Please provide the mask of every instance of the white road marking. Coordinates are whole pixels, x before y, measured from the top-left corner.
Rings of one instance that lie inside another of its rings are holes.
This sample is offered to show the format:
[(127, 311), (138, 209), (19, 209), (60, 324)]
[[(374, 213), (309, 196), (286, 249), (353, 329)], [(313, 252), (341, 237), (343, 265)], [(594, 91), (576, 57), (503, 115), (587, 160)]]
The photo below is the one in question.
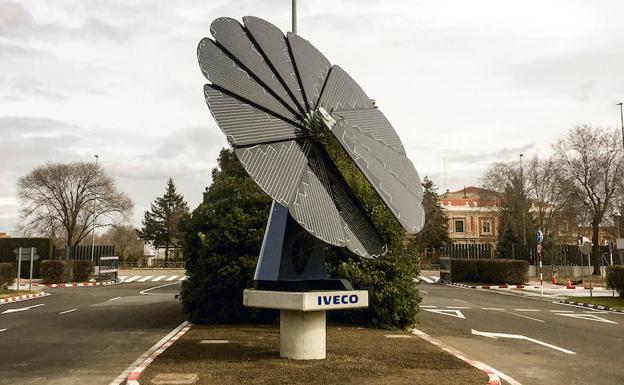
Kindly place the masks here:
[(517, 308), (519, 309), (514, 309), (514, 311), (523, 312), (540, 312), (540, 310), (536, 309), (529, 309)]
[(436, 283), (439, 281), (440, 277), (434, 276), (430, 276), (428, 277)]
[(419, 307), (424, 308), (435, 308), (438, 306), (426, 305), (419, 305)]
[(165, 278), (166, 277), (167, 277), (166, 275), (162, 275), (160, 276), (159, 276), (153, 279), (152, 282), (157, 282)]
[(428, 291), (420, 290), (419, 291), (420, 293), (429, 294), (429, 292)]
[(36, 304), (38, 305), (34, 305), (22, 308), (13, 309), (9, 309), (1, 313), (2, 314), (7, 314), (24, 311), (30, 310), (30, 309), (46, 305), (44, 304)]
[(468, 301), (457, 299), (453, 298), (455, 299), (452, 300), (464, 303), (468, 303)]
[(514, 334), (495, 333), (487, 332), (483, 332), (471, 329), (472, 334), (486, 337), (496, 339), (501, 338), (518, 339), (525, 340), (559, 351), (568, 354), (572, 355), (576, 354), (575, 352), (550, 344), (526, 336)]
[(0, 332), (6, 331), (8, 329), (4, 328), (2, 329), (0, 329)]
[(154, 278), (153, 277), (152, 275), (147, 275), (149, 276), (146, 276), (138, 280), (137, 282), (145, 282), (149, 280), (150, 278)]
[(189, 277), (185, 276), (183, 276), (177, 281), (183, 281), (187, 279)]
[(180, 282), (178, 281), (179, 282), (174, 282), (157, 286), (140, 291), (139, 294), (146, 295), (172, 295), (170, 294), (156, 294), (148, 293), (149, 291), (164, 287), (165, 287), (177, 284)]
[(471, 309), (471, 307), (461, 306), (447, 306), (447, 308), (452, 309)]
[(464, 319), (466, 318), (460, 310), (448, 309), (424, 309), (422, 310), (428, 311), (434, 313), (440, 314), (457, 318)]
[[(474, 367), (485, 372), (491, 372), (500, 378), (504, 379), (510, 385), (523, 385), (509, 376), (482, 362), (468, 359), (464, 353), (433, 338), (427, 334), (415, 328), (412, 329), (412, 333), (432, 344), (451, 354)], [(497, 383), (499, 379), (493, 379), (491, 375), (488, 376)]]
[(118, 276), (118, 278), (120, 281), (121, 282), (122, 282), (128, 277), (126, 276)]
[(126, 283), (134, 281), (139, 278), (141, 277), (139, 276), (133, 276), (128, 279), (123, 282)]
[(573, 313), (573, 311), (569, 310), (549, 310), (549, 312), (558, 313)]
[(515, 313), (508, 311), (501, 311), (501, 312), (506, 314), (510, 314), (523, 318), (528, 319), (539, 322), (545, 322), (544, 320), (535, 318), (520, 314)]
[(178, 276), (179, 275), (174, 275), (166, 279), (166, 281), (171, 281), (175, 280)]
[(79, 309), (75, 308), (73, 309), (72, 309), (60, 312), (57, 314), (61, 315), (73, 312)]
[(108, 299), (108, 301), (112, 301), (117, 300), (123, 298), (119, 296), (120, 297), (116, 297)]
[(487, 307), (489, 308), (480, 308), (483, 310), (490, 310), (499, 311), (503, 311), (506, 309), (502, 308), (491, 308)]
[(427, 277), (423, 276), (418, 276), (418, 279), (426, 282), (427, 283), (431, 284), (435, 282), (431, 279)]
[(592, 314), (586, 314), (588, 313), (582, 314), (566, 313), (558, 314), (558, 315), (565, 316), (572, 318), (576, 318), (591, 321), (607, 323), (616, 324), (618, 323)]

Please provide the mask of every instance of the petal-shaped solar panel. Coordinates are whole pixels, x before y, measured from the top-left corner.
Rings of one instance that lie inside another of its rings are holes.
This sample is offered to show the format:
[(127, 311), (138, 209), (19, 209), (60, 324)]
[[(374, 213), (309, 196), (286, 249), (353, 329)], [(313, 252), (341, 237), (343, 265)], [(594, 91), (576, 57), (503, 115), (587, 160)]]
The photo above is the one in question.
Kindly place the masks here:
[(340, 67), (333, 65), (308, 41), (293, 33), (284, 34), (274, 25), (255, 17), (244, 17), (244, 26), (231, 18), (218, 18), (211, 24), (211, 31), (215, 41), (205, 37), (199, 44), (198, 57), (200, 68), (211, 84), (205, 86), (204, 92), (211, 112), (249, 174), (263, 190), (282, 206), (287, 207), (291, 217), (305, 230), (324, 242), (344, 247), (363, 257), (376, 257), (384, 254), (387, 249), (368, 217), (349, 189), (324, 147), (328, 141), (323, 136), (330, 131), (402, 226), (410, 233), (418, 232), (425, 223), (420, 179), (398, 136), (386, 118), (356, 82)]

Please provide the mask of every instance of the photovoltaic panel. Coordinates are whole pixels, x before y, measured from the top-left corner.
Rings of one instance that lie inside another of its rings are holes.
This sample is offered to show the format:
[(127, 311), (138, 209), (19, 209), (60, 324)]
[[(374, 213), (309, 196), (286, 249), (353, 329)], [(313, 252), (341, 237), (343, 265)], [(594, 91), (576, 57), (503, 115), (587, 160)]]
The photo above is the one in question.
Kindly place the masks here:
[(424, 224), (424, 218), (420, 214), (419, 206), (413, 202), (418, 202), (418, 198), (412, 193), (402, 184), (398, 182), (396, 177), (389, 172), (377, 159), (373, 154), (375, 149), (362, 145), (358, 139), (353, 133), (349, 131), (344, 121), (339, 121), (332, 130), (333, 133), (361, 171), (387, 206), (404, 228), (413, 233), (418, 232)]
[(367, 109), (374, 108), (373, 104), (370, 99), (359, 86), (343, 69), (335, 64), (330, 70), (326, 83), (324, 87), (318, 104), (330, 112), (337, 111), (359, 109)]
[(305, 112), (306, 108), (302, 93), (292, 61), (284, 33), (272, 24), (260, 18), (247, 16), (243, 18), (244, 25), (252, 36), (255, 41), (274, 68), (279, 76), (286, 85), (292, 95), (296, 100), (301, 111)]
[(334, 66), (308, 41), (295, 34), (284, 35), (277, 27), (257, 17), (244, 17), (245, 26), (230, 18), (218, 18), (210, 27), (216, 42), (206, 38), (199, 43), (198, 56), (201, 70), (212, 84), (206, 85), (204, 91), (208, 105), (217, 123), (235, 148), (237, 156), (248, 173), (265, 192), (288, 209), (291, 217), (310, 233), (329, 244), (346, 247), (361, 257), (377, 257), (387, 252), (387, 247), (372, 223), (364, 207), (357, 201), (323, 147), (326, 143), (322, 136), (325, 129), (331, 130), (357, 167), (406, 231), (415, 233), (424, 225), (424, 210), (422, 204), (422, 186), (418, 175), (393, 127), (358, 84), (340, 66)]
[(275, 141), (280, 141), (299, 138), (307, 135), (302, 130), (283, 120), (271, 115), (229, 95), (211, 85), (205, 85), (204, 90), (207, 103), (213, 116), (221, 129), (226, 135), (229, 142), (235, 147), (258, 144)]
[(266, 193), (285, 206), (289, 206), (292, 202), (299, 183), (298, 182), (308, 163), (308, 156), (311, 144), (309, 140), (289, 141), (271, 143), (236, 149), (236, 153), (246, 171)]
[(200, 64), (200, 68), (206, 78), (216, 85), (240, 97), (240, 99), (245, 99), (294, 122), (300, 119), (296, 116), (261, 85), (233, 60), (229, 57), (210, 39), (204, 38), (200, 43), (198, 47), (198, 60)]
[(216, 41), (222, 46), (245, 67), (248, 71), (256, 76), (270, 89), (279, 97), (281, 101), (290, 107), (295, 113), (298, 109), (286, 90), (270, 68), (256, 48), (239, 22), (230, 18), (217, 18), (211, 25), (211, 32)]
[(315, 109), (331, 65), (324, 55), (313, 46), (306, 40), (295, 34), (288, 32), (287, 39), (292, 52), (297, 72), (306, 97), (307, 104), (310, 109)]
[(335, 115), (348, 121), (350, 127), (370, 136), (381, 143), (405, 156), (405, 150), (400, 139), (392, 126), (380, 110), (376, 108), (373, 109), (353, 110), (345, 110), (337, 112)]

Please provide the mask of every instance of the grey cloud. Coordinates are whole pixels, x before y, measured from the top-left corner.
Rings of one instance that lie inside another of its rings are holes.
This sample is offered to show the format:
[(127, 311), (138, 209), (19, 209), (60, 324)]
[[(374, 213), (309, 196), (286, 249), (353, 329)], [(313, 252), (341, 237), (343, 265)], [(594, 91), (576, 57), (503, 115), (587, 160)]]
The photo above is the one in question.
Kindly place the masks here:
[(86, 17), (79, 27), (69, 27), (58, 24), (37, 22), (33, 17), (31, 12), (22, 4), (10, 1), (0, 2), (0, 36), (15, 38), (23, 38), (27, 39), (36, 38), (42, 40), (46, 40), (51, 37), (72, 38), (82, 38), (86, 36), (92, 38), (101, 38), (111, 40), (118, 42), (124, 42), (131, 36), (135, 30), (135, 26), (131, 25), (122, 27), (107, 23), (95, 17)]
[(510, 154), (516, 156), (529, 150), (535, 147), (534, 142), (520, 146), (514, 147), (505, 147), (494, 151), (475, 154), (453, 151), (449, 151), (452, 155), (446, 158), (449, 161), (469, 164), (480, 163), (491, 163), (500, 160), (509, 158)]

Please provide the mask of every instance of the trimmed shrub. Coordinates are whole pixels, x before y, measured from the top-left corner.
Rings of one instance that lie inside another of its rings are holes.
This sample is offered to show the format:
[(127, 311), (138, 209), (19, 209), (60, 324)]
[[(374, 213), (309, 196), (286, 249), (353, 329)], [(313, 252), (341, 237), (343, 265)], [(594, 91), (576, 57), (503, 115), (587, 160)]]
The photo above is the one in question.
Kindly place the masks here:
[(617, 291), (620, 297), (620, 298), (624, 298), (624, 265), (616, 265), (612, 266), (608, 266), (606, 272), (606, 278), (608, 287)]
[(0, 263), (0, 290), (6, 289), (8, 285), (12, 285), (16, 278), (17, 273), (15, 264), (11, 263)]
[(518, 260), (496, 259), (451, 259), (451, 277), (453, 282), (478, 282), (486, 284), (522, 284), (527, 281), (529, 265), (528, 261)]
[(71, 266), (71, 280), (75, 282), (84, 282), (88, 280), (90, 275), (93, 271), (93, 264), (91, 261), (83, 260), (70, 260)]
[[(37, 247), (37, 254), (41, 258), (33, 262), (33, 278), (39, 278), (39, 265), (42, 260), (46, 260), (54, 258), (55, 249), (50, 238), (0, 238), (0, 263), (11, 263), (16, 264), (16, 254), (12, 251), (20, 247), (26, 248), (33, 247)], [(29, 261), (23, 261), (21, 272), (22, 278), (29, 278)]]
[(70, 275), (70, 267), (68, 262), (63, 260), (46, 260), (41, 262), (40, 267), (40, 274), (43, 282), (47, 284), (54, 283), (58, 283), (67, 282)]

